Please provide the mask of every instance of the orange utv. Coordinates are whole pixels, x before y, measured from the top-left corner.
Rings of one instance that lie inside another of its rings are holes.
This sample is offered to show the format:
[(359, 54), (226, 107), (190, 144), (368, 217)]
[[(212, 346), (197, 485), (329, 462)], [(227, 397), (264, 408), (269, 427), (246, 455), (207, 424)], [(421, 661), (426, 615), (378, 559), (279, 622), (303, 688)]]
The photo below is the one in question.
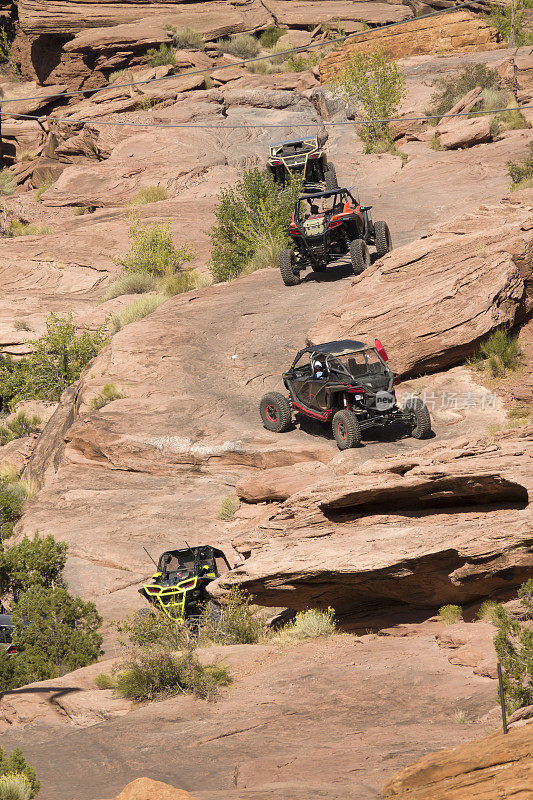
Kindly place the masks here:
[(349, 255), (353, 271), (357, 275), (370, 265), (371, 260), (369, 246), (375, 246), (378, 259), (393, 249), (388, 225), (382, 221), (372, 222), (370, 206), (361, 206), (346, 188), (302, 195), (296, 203), (288, 231), (294, 247), (282, 250), (279, 260), (280, 273), (286, 286), (294, 286), (300, 283), (300, 273), (308, 268), (316, 272), (323, 272), (331, 264)]

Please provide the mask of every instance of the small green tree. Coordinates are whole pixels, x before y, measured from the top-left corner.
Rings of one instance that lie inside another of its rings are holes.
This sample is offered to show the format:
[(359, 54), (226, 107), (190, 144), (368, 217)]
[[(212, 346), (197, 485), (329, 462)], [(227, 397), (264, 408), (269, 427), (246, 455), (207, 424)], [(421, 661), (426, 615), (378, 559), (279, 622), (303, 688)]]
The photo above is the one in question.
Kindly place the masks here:
[(97, 661), (103, 639), (98, 631), (102, 620), (93, 602), (85, 602), (78, 597), (72, 597), (64, 587), (49, 588), (35, 584), (22, 595), (13, 611), (13, 621), (15, 625), (13, 640), (20, 652), (10, 657), (14, 662), (14, 682), (19, 686), (61, 675)]
[(501, 38), (506, 41), (509, 47), (518, 47), (532, 43), (533, 39), (531, 32), (526, 29), (524, 24), (525, 20), (524, 10), (530, 7), (528, 3), (523, 0), (510, 0), (511, 3), (493, 4), (489, 13), (486, 17), (488, 24), (495, 28), (498, 32)]
[(59, 585), (63, 586), (62, 574), (66, 561), (67, 544), (63, 542), (58, 542), (50, 534), (45, 538), (40, 538), (36, 533), (33, 540), (26, 536), (18, 543), (5, 548), (0, 555), (0, 594), (2, 602), (6, 603), (8, 596), (16, 605), (24, 593), (32, 587), (41, 587), (49, 589)]
[(289, 240), (286, 232), (296, 200), (301, 190), (301, 180), (296, 178), (283, 187), (275, 183), (270, 175), (258, 168), (252, 168), (244, 171), (242, 178), (235, 186), (222, 189), (215, 209), (216, 224), (209, 232), (211, 240), (211, 271), (216, 281), (229, 281), (243, 273), (248, 265), (258, 254), (258, 250), (267, 240), (276, 242), (281, 246), (288, 246)]
[(172, 275), (178, 271), (182, 265), (190, 261), (195, 255), (194, 249), (189, 244), (182, 244), (177, 249), (174, 244), (170, 227), (158, 223), (142, 224), (138, 215), (134, 215), (131, 221), (129, 234), (131, 245), (130, 251), (123, 257), (114, 258), (115, 263), (128, 272), (138, 272), (157, 277), (164, 277)]
[(533, 142), (530, 142), (528, 146), (530, 151), (523, 162), (507, 162), (507, 168), (512, 181), (512, 190), (516, 190), (529, 187), (533, 185)]
[(7, 538), (12, 535), (14, 524), (21, 518), (25, 497), (9, 479), (5, 477), (0, 477), (0, 541)]
[(29, 782), (31, 789), (30, 797), (32, 798), (36, 796), (40, 788), (40, 783), (37, 779), (36, 773), (33, 767), (27, 763), (22, 751), (16, 747), (8, 757), (0, 747), (0, 775), (4, 776), (11, 775), (23, 775)]
[(331, 82), (332, 86), (358, 105), (363, 123), (357, 128), (365, 144), (365, 153), (382, 152), (391, 147), (393, 139), (387, 118), (396, 116), (401, 102), (406, 93), (404, 76), (401, 72), (396, 61), (383, 49), (376, 49), (367, 54), (356, 49), (349, 52)]
[[(533, 704), (533, 630), (527, 627), (515, 618), (501, 605), (497, 605), (493, 614), (493, 619), (499, 630), (493, 642), (497, 656), (504, 670), (503, 682), (506, 706), (508, 711), (512, 712), (521, 707)], [(519, 588), (518, 595), (530, 615), (533, 611), (533, 579), (530, 579)]]

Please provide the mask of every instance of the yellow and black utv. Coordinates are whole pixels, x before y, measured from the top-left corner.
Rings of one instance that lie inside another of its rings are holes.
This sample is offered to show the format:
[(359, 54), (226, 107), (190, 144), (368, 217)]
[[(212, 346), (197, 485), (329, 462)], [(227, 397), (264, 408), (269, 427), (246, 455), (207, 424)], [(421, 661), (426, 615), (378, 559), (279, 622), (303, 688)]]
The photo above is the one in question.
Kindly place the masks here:
[(221, 574), (231, 568), (223, 552), (208, 545), (169, 550), (162, 553), (157, 564), (157, 571), (152, 577), (151, 583), (144, 584), (139, 592), (150, 603), (164, 612), (170, 619), (181, 622), (199, 617), (205, 607), (211, 601), (206, 589), (207, 585)]
[(308, 191), (335, 190), (338, 186), (337, 177), (333, 164), (328, 161), (324, 148), (326, 137), (318, 135), (311, 135), (307, 137), (271, 143), (269, 147), (269, 154), (267, 162), (267, 169), (271, 174), (275, 182), (284, 185), (296, 174), (303, 175), (303, 190)]

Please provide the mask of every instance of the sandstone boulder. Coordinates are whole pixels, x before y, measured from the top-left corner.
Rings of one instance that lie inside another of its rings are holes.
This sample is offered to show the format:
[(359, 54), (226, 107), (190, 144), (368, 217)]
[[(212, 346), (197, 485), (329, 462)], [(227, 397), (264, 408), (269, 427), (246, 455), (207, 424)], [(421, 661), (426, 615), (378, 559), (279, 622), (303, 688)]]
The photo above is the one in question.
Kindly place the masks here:
[(349, 40), (341, 47), (325, 56), (319, 66), (321, 81), (326, 82), (331, 79), (347, 53), (354, 49), (367, 53), (378, 47), (382, 47), (396, 58), (446, 51), (460, 51), (487, 50), (505, 46), (499, 43), (497, 32), (486, 23), (481, 16), (467, 11), (458, 11), (439, 16), (435, 18), (409, 20), (406, 24), (387, 30), (369, 30), (363, 35)]
[(350, 32), (359, 28), (353, 24), (364, 22), (375, 24), (380, 24), (407, 19), (412, 16), (412, 11), (407, 7), (399, 3), (375, 2), (366, 2), (359, 0), (355, 3), (344, 0), (331, 0), (326, 3), (318, 3), (307, 0), (293, 0), (289, 3), (284, 0), (265, 0), (264, 5), (268, 8), (278, 24), (298, 28), (331, 22), (340, 23), (343, 29)]
[(127, 785), (113, 800), (196, 800), (193, 796), (186, 791), (176, 788), (165, 783), (147, 778), (138, 778)]
[(296, 609), (333, 606), (341, 611), (367, 604), (403, 604), (426, 607), (474, 600), (494, 590), (511, 589), (531, 574), (533, 555), (529, 542), (532, 514), (529, 498), (533, 484), (530, 464), (533, 453), (533, 428), (520, 434), (512, 433), (491, 445), (484, 441), (453, 440), (429, 445), (408, 456), (366, 461), (352, 472), (298, 492), (272, 512), (266, 510), (262, 522), (246, 527), (233, 541), (234, 547), (247, 556), (245, 562), (223, 577), (213, 587), (214, 592), (239, 583), (265, 605), (284, 605)]
[(440, 123), (437, 129), (440, 139), (440, 143), (443, 148), (448, 150), (469, 147), (491, 140), (492, 136), (489, 119), (486, 117), (470, 118), (457, 117), (449, 120), (444, 123)]
[(396, 371), (405, 374), (418, 374), (441, 369), (463, 362), (478, 346), (481, 339), (501, 324), (512, 326), (523, 320), (528, 304), (526, 286), (533, 269), (533, 191), (528, 189), (521, 198), (481, 208), (434, 229), (429, 236), (393, 251), (356, 279), (341, 300), (332, 308), (322, 313), (307, 337), (313, 343), (349, 338), (372, 341), (377, 337), (383, 342)]
[(507, 735), (496, 733), (484, 738), (426, 756), (403, 770), (385, 785), (382, 796), (383, 800), (390, 798), (397, 800), (462, 800), (466, 797), (476, 800), (499, 800), (504, 797), (525, 800), (530, 797), (533, 783), (533, 725), (528, 725), (510, 731)]
[(322, 463), (316, 462), (302, 462), (289, 467), (281, 467), (261, 471), (240, 480), (236, 486), (236, 492), (239, 498), (248, 503), (260, 503), (274, 500), (278, 501), (285, 500), (293, 494), (317, 482), (334, 478), (334, 472)]

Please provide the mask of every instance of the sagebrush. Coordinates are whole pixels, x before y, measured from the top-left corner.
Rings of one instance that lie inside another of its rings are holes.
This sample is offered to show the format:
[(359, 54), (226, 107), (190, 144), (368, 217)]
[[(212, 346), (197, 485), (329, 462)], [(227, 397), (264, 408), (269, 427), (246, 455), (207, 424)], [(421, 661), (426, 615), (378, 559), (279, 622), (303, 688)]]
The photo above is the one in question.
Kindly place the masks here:
[(512, 182), (511, 189), (514, 191), (521, 189), (529, 188), (533, 186), (533, 141), (528, 144), (529, 152), (523, 162), (507, 162), (507, 168)]
[(35, 797), (40, 789), (40, 783), (37, 778), (35, 770), (26, 760), (23, 753), (19, 748), (15, 748), (9, 756), (0, 748), (0, 775), (8, 777), (17, 775), (18, 776), (22, 775), (30, 785), (30, 798)]
[(439, 609), (439, 616), (440, 620), (446, 624), (453, 624), (460, 621), (462, 618), (462, 611), (461, 607), (457, 605), (450, 604), (444, 606)]
[[(498, 659), (503, 666), (503, 682), (505, 703), (508, 711), (512, 712), (519, 708), (533, 704), (533, 629), (517, 619), (501, 605), (497, 605), (493, 613), (493, 620), (499, 630), (494, 640), (494, 645)], [(533, 614), (533, 579), (530, 579), (519, 588), (518, 595), (529, 617)]]
[(241, 34), (231, 38), (221, 39), (216, 42), (219, 52), (226, 53), (233, 55), (244, 60), (258, 55), (260, 48), (258, 40), (250, 34)]

